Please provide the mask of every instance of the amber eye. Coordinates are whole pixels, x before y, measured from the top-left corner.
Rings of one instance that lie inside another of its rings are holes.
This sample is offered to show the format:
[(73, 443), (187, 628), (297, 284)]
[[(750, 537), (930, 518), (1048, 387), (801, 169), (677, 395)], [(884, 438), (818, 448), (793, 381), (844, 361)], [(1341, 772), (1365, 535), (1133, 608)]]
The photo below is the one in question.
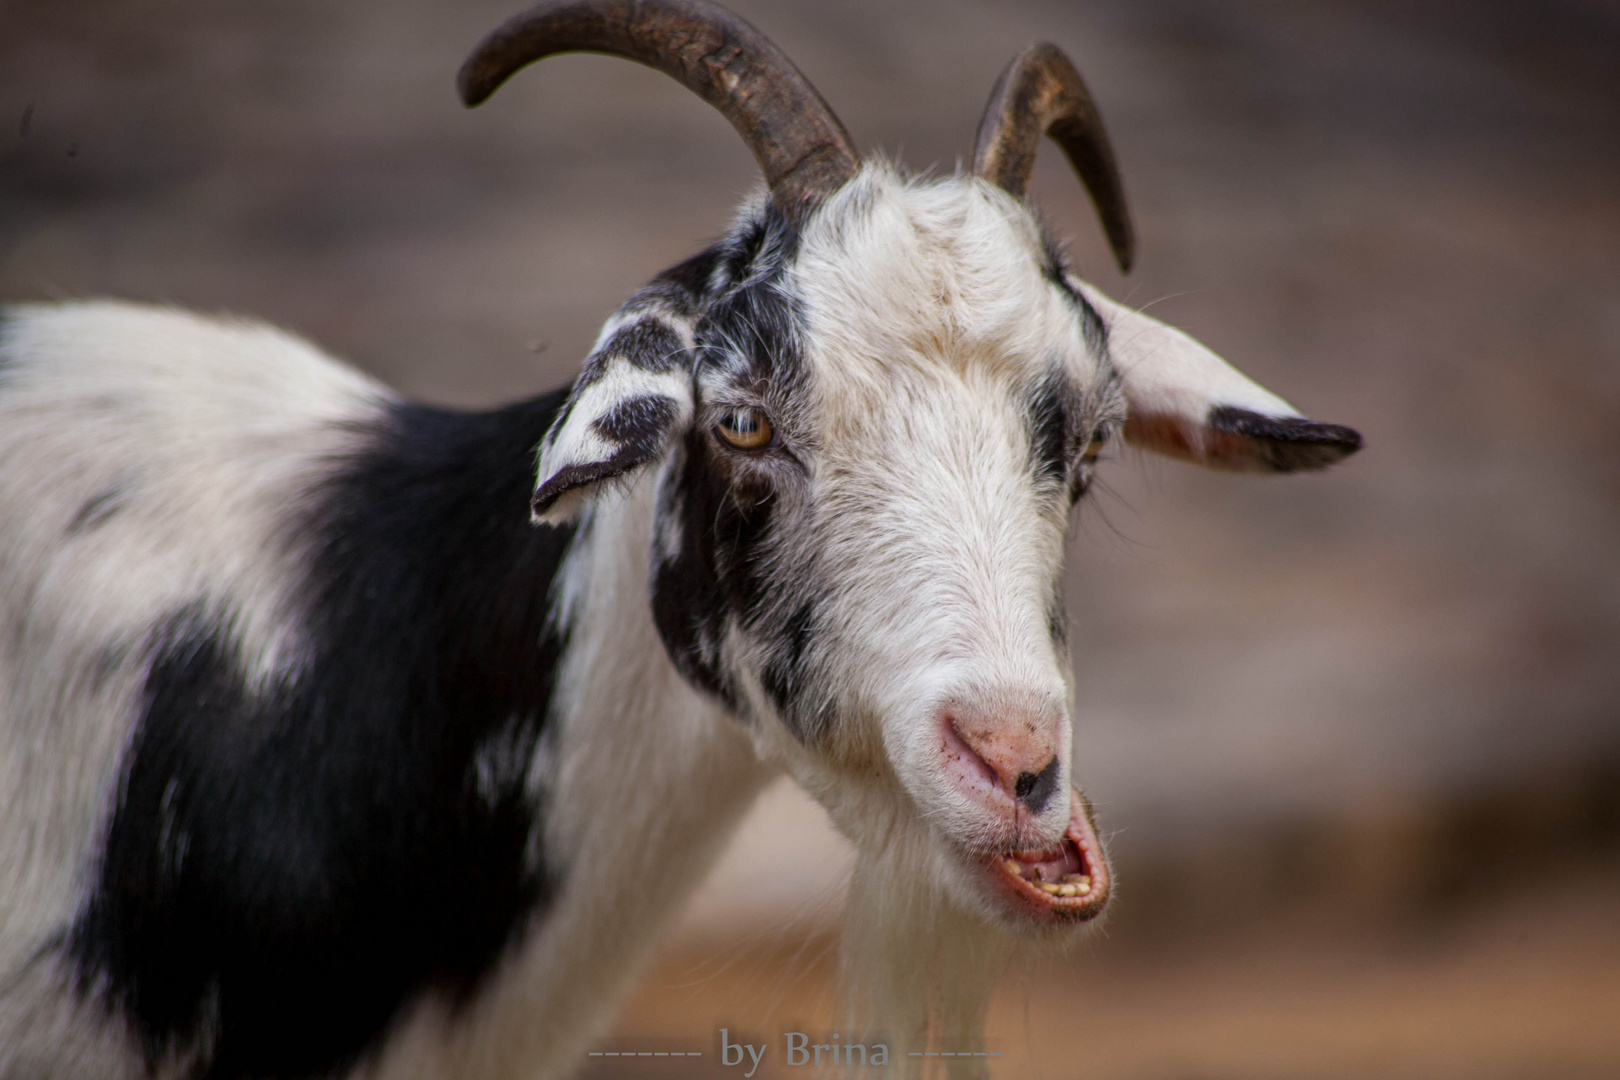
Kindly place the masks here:
[(1082, 462), (1088, 465), (1095, 463), (1109, 439), (1109, 433), (1105, 428), (1094, 434), (1082, 455)]
[(762, 449), (770, 445), (774, 437), (774, 431), (764, 412), (758, 408), (741, 407), (728, 410), (718, 424), (716, 430), (721, 439), (734, 448), (746, 450)]

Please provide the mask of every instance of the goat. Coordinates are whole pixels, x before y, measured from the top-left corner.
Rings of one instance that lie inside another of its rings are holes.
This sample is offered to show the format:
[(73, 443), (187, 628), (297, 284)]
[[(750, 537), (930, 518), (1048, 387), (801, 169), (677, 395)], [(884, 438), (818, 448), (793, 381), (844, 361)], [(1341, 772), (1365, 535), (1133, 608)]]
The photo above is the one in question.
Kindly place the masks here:
[[(477, 415), (415, 405), (301, 341), (264, 325), (112, 301), (9, 307), (0, 334), (0, 1078), (558, 1077), (578, 1069), (650, 946), (766, 781), (785, 772), (815, 797), (859, 850), (844, 944), (858, 1031), (885, 1031), (903, 1070), (923, 1067), (901, 1049), (974, 1046), (990, 981), (1015, 943), (1057, 947), (1105, 909), (1112, 876), (1071, 758), (1072, 680), (1059, 587), (1068, 519), (1115, 439), (1217, 468), (1277, 472), (1325, 467), (1360, 447), (1353, 430), (1309, 421), (1186, 336), (1106, 297), (1070, 273), (1025, 200), (1037, 140), (1050, 133), (1089, 187), (1121, 266), (1133, 255), (1132, 226), (1104, 127), (1077, 72), (1054, 45), (1034, 46), (1012, 62), (989, 100), (971, 174), (923, 180), (859, 156), (833, 113), (799, 72), (756, 30), (706, 0), (568, 0), (523, 12), (486, 38), (461, 71), (462, 98), (476, 105), (521, 66), (563, 50), (613, 53), (665, 71), (722, 111), (752, 147), (767, 181), (716, 245), (654, 279), (610, 317), (572, 387)], [(984, 1058), (947, 1058), (953, 1076), (982, 1075)]]

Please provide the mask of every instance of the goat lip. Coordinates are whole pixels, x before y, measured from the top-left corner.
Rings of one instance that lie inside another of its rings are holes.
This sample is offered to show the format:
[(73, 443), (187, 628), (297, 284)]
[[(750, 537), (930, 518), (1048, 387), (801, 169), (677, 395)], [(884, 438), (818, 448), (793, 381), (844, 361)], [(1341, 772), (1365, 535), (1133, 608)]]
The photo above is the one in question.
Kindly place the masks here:
[[(1062, 842), (1054, 849), (1038, 852), (1005, 852), (988, 856), (985, 863), (996, 890), (1018, 912), (1045, 924), (1068, 924), (1091, 920), (1103, 911), (1111, 891), (1111, 875), (1086, 802), (1077, 792), (1071, 792), (1070, 822)], [(1063, 882), (1046, 880), (1044, 875), (1071, 867), (1078, 866), (1069, 876), (1081, 878), (1087, 888), (1084, 894), (1066, 896), (1043, 890), (1042, 884), (1062, 886)], [(1036, 874), (1036, 881), (1009, 867), (1009, 863), (1020, 864)]]

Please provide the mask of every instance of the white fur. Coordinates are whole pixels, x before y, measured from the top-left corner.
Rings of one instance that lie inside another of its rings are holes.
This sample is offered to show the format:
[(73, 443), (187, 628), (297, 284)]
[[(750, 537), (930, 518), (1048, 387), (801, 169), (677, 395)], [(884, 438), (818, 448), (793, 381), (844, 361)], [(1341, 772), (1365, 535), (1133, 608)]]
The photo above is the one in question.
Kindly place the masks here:
[[(1020, 402), (1056, 361), (1087, 391), (1092, 423), (1121, 419), (1105, 360), (1088, 351), (1074, 309), (1042, 274), (1040, 233), (1029, 213), (998, 189), (967, 178), (909, 184), (884, 167), (869, 167), (810, 223), (789, 288), (803, 298), (814, 383), (814, 516), (806, 531), (820, 569), (836, 713), (847, 720), (834, 755), (815, 755), (785, 741), (774, 748), (861, 852), (844, 950), (847, 973), (867, 1023), (882, 1026), (904, 1048), (952, 1049), (972, 1042), (989, 984), (1006, 947), (1005, 922), (966, 861), (989, 851), (1041, 846), (1061, 838), (1069, 816), (1066, 793), (1014, 837), (954, 784), (942, 768), (934, 717), (946, 703), (1023, 696), (1046, 702), (1057, 721), (1062, 793), (1071, 783), (1069, 723), (1072, 692), (1068, 657), (1052, 640), (1045, 618), (1062, 564), (1067, 496), (1032, 485), (1028, 422)], [(951, 1059), (957, 1075), (975, 1074), (984, 1059)], [(903, 1071), (922, 1062), (902, 1055)]]
[(1109, 347), (1115, 365), (1121, 375), (1128, 406), (1134, 412), (1172, 415), (1200, 425), (1211, 407), (1225, 405), (1246, 409), (1270, 417), (1298, 417), (1302, 415), (1284, 400), (1249, 379), (1203, 345), (1181, 331), (1108, 298), (1092, 286), (1076, 283), (1109, 326)]

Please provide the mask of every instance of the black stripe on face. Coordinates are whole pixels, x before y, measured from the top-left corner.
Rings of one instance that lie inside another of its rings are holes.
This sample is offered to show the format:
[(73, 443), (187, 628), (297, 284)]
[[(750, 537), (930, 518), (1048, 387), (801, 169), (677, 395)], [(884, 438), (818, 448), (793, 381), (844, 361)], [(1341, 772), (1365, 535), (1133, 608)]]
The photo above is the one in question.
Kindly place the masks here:
[(718, 696), (735, 713), (754, 720), (739, 688), (747, 683), (746, 672), (729, 666), (736, 658), (722, 655), (721, 647), (733, 630), (759, 647), (743, 651), (758, 659), (757, 678), (775, 713), (798, 738), (808, 743), (821, 735), (826, 725), (812, 660), (818, 627), (818, 588), (810, 568), (795, 558), (793, 545), (784, 549), (782, 531), (796, 528), (805, 491), (797, 465), (784, 462), (762, 465), (743, 453), (724, 449), (708, 431), (692, 430), (675, 457), (660, 496), (658, 533), (679, 538), (673, 550), (662, 550), (652, 578), (654, 618), (673, 663), (693, 684)]
[(784, 620), (760, 620), (774, 625), (757, 625), (754, 630), (771, 644), (770, 655), (761, 672), (761, 685), (780, 715), (785, 719), (801, 742), (813, 742), (824, 735), (828, 718), (814, 707), (806, 695), (816, 678), (809, 664), (809, 650), (817, 629), (816, 600), (806, 599)]
[(1077, 438), (1072, 400), (1075, 396), (1061, 370), (1054, 368), (1038, 384), (1029, 406), (1031, 458), (1039, 475), (1061, 482), (1066, 480), (1071, 459), (1077, 451)]
[(1054, 364), (1034, 389), (1028, 404), (1030, 454), (1037, 479), (1063, 486), (1071, 503), (1078, 500), (1087, 490), (1093, 458), (1082, 456), (1092, 440), (1106, 433), (1095, 426), (1097, 406), (1087, 404), (1086, 398), (1067, 376), (1059, 364)]
[(732, 626), (764, 648), (759, 682), (778, 715), (798, 739), (808, 743), (823, 734), (827, 721), (811, 689), (818, 683), (811, 666), (818, 608), (815, 585), (806, 572), (775, 559), (784, 494), (776, 488), (739, 482), (716, 456), (711, 438), (696, 430), (683, 443), (660, 495), (659, 518), (678, 521), (679, 544), (673, 552), (663, 552), (652, 574), (652, 604), (654, 619), (671, 660), (689, 682), (719, 698), (733, 713), (752, 719), (741, 692), (743, 673), (731, 668), (721, 648)]
[(675, 551), (665, 553), (652, 571), (651, 603), (654, 620), (672, 663), (691, 684), (718, 697), (733, 712), (740, 711), (741, 703), (732, 675), (722, 668), (720, 652), (730, 606), (725, 595), (726, 575), (731, 559), (721, 543), (719, 515), (727, 500), (724, 486), (709, 462), (706, 436), (694, 430), (672, 457), (671, 469), (659, 494), (657, 532), (678, 534), (680, 539)]
[(144, 706), (88, 904), (68, 943), (82, 989), (128, 1019), (151, 1068), (194, 1051), (201, 1057), (187, 1075), (212, 1080), (333, 1076), (364, 1059), (411, 1002), (431, 993), (459, 1005), (475, 993), (555, 887), (541, 847), (543, 820), (526, 781), (550, 706), (554, 668), (563, 645), (551, 625), (548, 592), (572, 530), (532, 528), (527, 513), (533, 447), (561, 401), (556, 394), (491, 414), (470, 416), (406, 405), (387, 417), (372, 447), (345, 464), (289, 540), (312, 560), (309, 578), (295, 592), (308, 606), (298, 624), (308, 657), (299, 667), (250, 682), (228, 614), (197, 607), (175, 613), (150, 641)]
[[(778, 713), (799, 738), (807, 741), (820, 731), (816, 708), (806, 701), (806, 690), (814, 681), (807, 668), (816, 623), (814, 589), (805, 570), (784, 563), (777, 532), (806, 493), (797, 484), (803, 469), (780, 449), (753, 458), (722, 446), (700, 423), (684, 439), (660, 495), (661, 535), (679, 536), (677, 549), (664, 552), (653, 574), (654, 617), (672, 660), (690, 682), (719, 696), (733, 711), (742, 712), (742, 672), (728, 669), (719, 647), (733, 626), (764, 648), (758, 680)], [(700, 387), (728, 384), (724, 391), (758, 396), (779, 432), (790, 433), (797, 426), (807, 377), (802, 352), (802, 319), (792, 298), (779, 285), (796, 240), (772, 210), (720, 245), (722, 260), (710, 279), (734, 282), (720, 290), (696, 325), (694, 335), (700, 350)]]

